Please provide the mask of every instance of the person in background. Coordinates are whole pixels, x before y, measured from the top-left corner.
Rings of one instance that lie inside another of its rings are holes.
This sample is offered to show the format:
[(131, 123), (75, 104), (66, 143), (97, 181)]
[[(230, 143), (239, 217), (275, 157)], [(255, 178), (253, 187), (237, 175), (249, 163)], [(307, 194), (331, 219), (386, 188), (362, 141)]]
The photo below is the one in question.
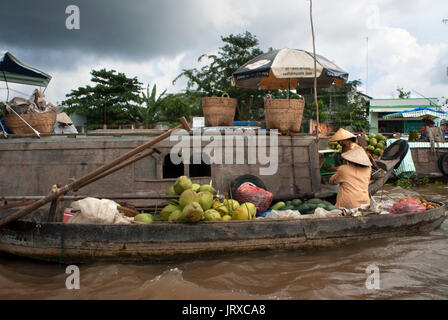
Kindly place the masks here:
[[(356, 148), (360, 148), (360, 146), (356, 141), (356, 136), (348, 131), (342, 128), (339, 128), (337, 132), (331, 137), (329, 141), (332, 142), (337, 142), (342, 146), (342, 150), (341, 153), (344, 153), (348, 151)], [(329, 171), (336, 171), (338, 166), (340, 166), (343, 162), (341, 158), (339, 153), (335, 154), (335, 166), (331, 166), (326, 170)]]
[(56, 134), (63, 134), (78, 133), (78, 132), (72, 121), (65, 112), (64, 112), (57, 114), (56, 122), (56, 126), (54, 130), (55, 135)]
[(429, 138), (427, 134), (427, 130), (425, 129), (429, 128), (434, 127), (434, 122), (432, 119), (428, 118), (425, 118), (423, 119), (424, 125), (419, 129), (420, 133), (420, 140), (425, 141), (427, 141)]
[(368, 189), (369, 187), (371, 175), (371, 163), (366, 153), (363, 148), (354, 148), (342, 154), (342, 156), (348, 163), (337, 168), (337, 172), (330, 178), (329, 183), (332, 184), (339, 185), (337, 197), (336, 207), (351, 208), (351, 207), (356, 208), (363, 204), (370, 204), (370, 197)]

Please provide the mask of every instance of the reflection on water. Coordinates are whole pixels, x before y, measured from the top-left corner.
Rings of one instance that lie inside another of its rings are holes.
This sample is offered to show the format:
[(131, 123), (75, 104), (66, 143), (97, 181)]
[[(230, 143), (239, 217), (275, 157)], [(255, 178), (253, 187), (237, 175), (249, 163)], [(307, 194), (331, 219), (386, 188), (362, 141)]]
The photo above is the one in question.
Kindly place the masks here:
[[(37, 262), (4, 255), (0, 256), (0, 299), (248, 299), (252, 300), (259, 299), (448, 299), (448, 221), (439, 228), (429, 234), (409, 237), (396, 237), (365, 242), (339, 248), (303, 252), (297, 251), (274, 251), (169, 264), (98, 264), (80, 265), (81, 290), (66, 290), (65, 283), (68, 276), (63, 265)], [(416, 190), (423, 196), (432, 201), (448, 201), (448, 189), (444, 187), (430, 186)], [(366, 268), (373, 264), (379, 267), (380, 289), (370, 290), (366, 288)], [(400, 197), (400, 190), (394, 188), (387, 193), (389, 197)]]

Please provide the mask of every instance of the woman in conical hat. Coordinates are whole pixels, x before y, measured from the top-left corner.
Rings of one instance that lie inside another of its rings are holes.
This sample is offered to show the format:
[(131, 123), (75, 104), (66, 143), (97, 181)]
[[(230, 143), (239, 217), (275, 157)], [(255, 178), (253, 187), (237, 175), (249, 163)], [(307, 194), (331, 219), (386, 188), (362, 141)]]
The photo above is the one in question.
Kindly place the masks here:
[(336, 206), (339, 207), (349, 208), (351, 207), (356, 208), (363, 204), (370, 204), (370, 198), (368, 190), (371, 174), (371, 163), (368, 156), (363, 148), (356, 148), (342, 154), (342, 156), (348, 163), (339, 167), (338, 168), (336, 173), (329, 179), (329, 184), (339, 184)]
[[(342, 128), (341, 128), (330, 138), (330, 142), (338, 142), (342, 147), (342, 151), (340, 152), (344, 153), (350, 150), (357, 148), (361, 147), (360, 146), (356, 141), (356, 136), (348, 131)], [(338, 153), (334, 155), (335, 161), (335, 166), (331, 166), (326, 170), (329, 171), (336, 171), (337, 169), (343, 162), (339, 153)]]
[(348, 131), (342, 128), (339, 128), (337, 132), (330, 138), (330, 142), (338, 142), (342, 147), (342, 151), (343, 153), (355, 148), (359, 147), (359, 146), (356, 142), (356, 136)]

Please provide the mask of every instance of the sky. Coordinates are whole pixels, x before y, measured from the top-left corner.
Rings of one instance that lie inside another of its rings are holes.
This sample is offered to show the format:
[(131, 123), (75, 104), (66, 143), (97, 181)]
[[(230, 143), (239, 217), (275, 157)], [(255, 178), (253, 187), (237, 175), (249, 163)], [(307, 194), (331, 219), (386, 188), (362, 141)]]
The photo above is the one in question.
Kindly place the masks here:
[[(182, 70), (200, 67), (197, 60), (200, 55), (217, 53), (223, 44), (221, 37), (248, 31), (257, 37), (261, 49), (290, 47), (312, 51), (309, 0), (127, 0), (3, 0), (0, 15), (0, 51), (8, 50), (25, 63), (52, 75), (52, 79), (45, 93), (48, 101), (56, 104), (65, 99), (65, 95), (73, 89), (90, 84), (90, 70), (104, 68), (124, 73), (129, 77), (137, 77), (144, 86), (156, 84), (159, 93), (166, 89), (173, 93), (185, 89), (186, 79), (181, 78), (174, 86), (172, 82)], [(412, 98), (427, 97), (448, 98), (448, 22), (442, 23), (448, 16), (448, 0), (338, 0), (312, 0), (316, 51), (349, 73), (349, 79), (362, 81), (361, 91), (375, 98), (397, 98), (397, 87), (410, 92)], [(79, 7), (79, 29), (67, 29), (66, 20), (72, 21), (72, 11), (65, 12), (69, 4)], [(36, 88), (28, 86), (11, 84), (11, 97), (29, 95)], [(5, 83), (0, 81), (0, 101), (6, 100)]]

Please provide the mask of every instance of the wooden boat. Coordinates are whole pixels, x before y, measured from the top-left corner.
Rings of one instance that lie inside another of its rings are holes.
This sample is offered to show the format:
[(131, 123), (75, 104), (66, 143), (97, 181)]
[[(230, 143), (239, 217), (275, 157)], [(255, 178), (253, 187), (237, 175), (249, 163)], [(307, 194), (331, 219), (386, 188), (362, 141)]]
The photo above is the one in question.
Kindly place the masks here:
[(69, 224), (61, 222), (39, 222), (35, 213), (33, 220), (18, 220), (0, 228), (0, 251), (29, 258), (64, 263), (79, 263), (96, 261), (145, 262), (168, 261), (203, 256), (210, 257), (219, 254), (245, 252), (257, 250), (288, 249), (302, 249), (340, 246), (348, 243), (394, 236), (399, 236), (426, 233), (439, 227), (446, 218), (446, 205), (442, 204), (440, 207), (422, 212), (401, 214), (387, 214), (358, 217), (307, 218), (301, 219), (258, 219), (250, 221), (240, 221), (185, 223), (153, 222), (149, 224), (115, 225)]
[[(209, 255), (220, 253), (282, 248), (302, 248), (332, 246), (347, 242), (432, 230), (441, 224), (445, 218), (445, 206), (427, 212), (415, 214), (370, 216), (358, 218), (348, 217), (284, 220), (261, 219), (253, 221), (203, 222), (197, 224), (156, 222), (146, 225), (118, 225), (66, 224), (57, 219), (55, 211), (60, 197), (70, 191), (74, 191), (118, 170), (149, 156), (155, 149), (141, 155), (137, 154), (170, 136), (170, 130), (85, 175), (60, 189), (56, 187), (49, 196), (38, 200), (23, 209), (12, 212), (0, 212), (0, 251), (31, 258), (70, 263), (104, 260), (125, 262), (166, 260), (202, 254)], [(323, 195), (319, 171), (318, 146), (314, 137), (281, 137), (279, 144), (279, 157), (274, 161), (280, 167), (276, 174), (266, 177), (268, 188), (278, 197), (293, 197), (299, 195)], [(215, 165), (212, 171), (218, 185), (224, 189), (235, 175), (239, 184), (250, 182), (264, 184), (258, 177), (246, 174), (254, 168), (247, 164), (242, 166), (234, 165)], [(376, 179), (375, 188), (382, 185), (393, 167), (401, 161), (400, 154), (391, 148), (391, 159), (377, 163), (385, 173), (382, 179)], [(37, 211), (50, 202), (51, 206), (49, 212)], [(166, 189), (157, 183), (156, 187), (159, 193), (163, 193)], [(120, 186), (127, 185), (122, 175)], [(29, 220), (28, 215), (33, 213), (34, 219)], [(168, 144), (164, 147), (171, 150), (172, 144)], [(188, 127), (184, 118), (181, 125)], [(237, 185), (232, 182), (229, 187), (233, 188)], [(148, 182), (158, 182), (151, 178)], [(163, 181), (164, 185), (173, 181)], [(246, 145), (242, 149), (250, 147)]]

